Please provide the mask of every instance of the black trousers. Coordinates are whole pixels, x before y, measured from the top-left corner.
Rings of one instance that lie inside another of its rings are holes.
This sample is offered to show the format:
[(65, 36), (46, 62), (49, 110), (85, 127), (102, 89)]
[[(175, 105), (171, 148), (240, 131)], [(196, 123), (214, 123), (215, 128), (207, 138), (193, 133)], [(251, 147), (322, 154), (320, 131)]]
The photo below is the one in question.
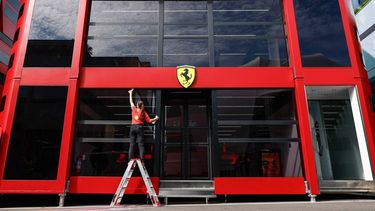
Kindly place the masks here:
[(130, 132), (130, 137), (129, 156), (129, 160), (133, 158), (134, 154), (134, 149), (135, 143), (138, 143), (139, 152), (139, 156), (141, 160), (144, 160), (144, 137), (143, 126), (141, 125), (131, 125)]

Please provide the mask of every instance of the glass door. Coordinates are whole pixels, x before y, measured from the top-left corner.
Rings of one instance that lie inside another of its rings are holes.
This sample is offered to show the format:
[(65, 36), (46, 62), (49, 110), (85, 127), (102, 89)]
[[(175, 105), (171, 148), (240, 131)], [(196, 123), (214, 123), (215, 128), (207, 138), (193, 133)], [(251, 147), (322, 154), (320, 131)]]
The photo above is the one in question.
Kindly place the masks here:
[(354, 87), (307, 87), (307, 93), (312, 137), (314, 148), (314, 152), (318, 178), (320, 182), (320, 186), (325, 185), (324, 181), (373, 180), (368, 152), (362, 122), (356, 91)]
[(210, 175), (210, 156), (209, 119), (208, 94), (204, 91), (192, 91), (188, 92), (182, 91), (165, 92), (164, 99), (164, 134), (162, 148), (162, 159), (163, 161), (161, 178), (166, 179), (209, 179)]

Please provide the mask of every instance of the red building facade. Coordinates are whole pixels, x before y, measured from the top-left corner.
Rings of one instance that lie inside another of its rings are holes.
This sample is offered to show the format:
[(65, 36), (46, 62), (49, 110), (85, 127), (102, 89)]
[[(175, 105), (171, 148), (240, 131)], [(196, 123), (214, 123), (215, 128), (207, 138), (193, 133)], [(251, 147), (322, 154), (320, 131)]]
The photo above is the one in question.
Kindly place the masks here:
[(2, 86), (3, 87), (4, 82), (10, 57), (10, 53), (13, 41), (14, 36), (16, 31), (17, 15), (20, 9), (20, 5), (19, 0), (15, 1), (4, 1), (0, 2), (1, 11), (0, 16), (0, 53), (0, 70), (1, 74)]
[[(311, 196), (334, 191), (362, 192), (372, 191), (375, 157), (373, 113), (370, 102), (371, 89), (361, 59), (353, 21), (349, 15), (345, 0), (334, 1), (328, 5), (289, 0), (277, 1), (237, 1), (231, 5), (218, 1), (147, 1), (143, 2), (121, 1), (69, 1), (68, 7), (54, 14), (54, 9), (64, 7), (54, 1), (30, 0), (21, 2), (22, 11), (17, 22), (17, 34), (12, 49), (2, 96), (0, 158), (0, 193), (64, 194), (68, 188), (70, 194), (89, 193), (114, 193), (126, 166), (126, 161), (130, 120), (127, 89), (136, 88), (136, 98), (142, 98), (150, 115), (158, 114), (161, 118), (158, 124), (145, 128), (146, 148), (146, 164), (156, 186), (161, 188), (170, 181), (211, 181), (215, 195), (246, 194), (307, 194)], [(188, 89), (182, 88), (177, 79), (176, 65), (195, 65), (195, 81)], [(146, 193), (138, 176), (131, 180), (129, 194)], [(48, 27), (42, 28), (43, 20), (56, 27), (55, 31), (66, 31), (65, 36), (50, 36)], [(63, 12), (73, 19), (55, 23), (53, 18), (61, 20)], [(326, 5), (333, 16), (325, 16), (327, 10)], [(303, 16), (309, 11), (315, 11), (309, 17)], [(330, 50), (321, 50), (325, 45)], [(131, 46), (137, 46), (137, 50), (132, 50)]]

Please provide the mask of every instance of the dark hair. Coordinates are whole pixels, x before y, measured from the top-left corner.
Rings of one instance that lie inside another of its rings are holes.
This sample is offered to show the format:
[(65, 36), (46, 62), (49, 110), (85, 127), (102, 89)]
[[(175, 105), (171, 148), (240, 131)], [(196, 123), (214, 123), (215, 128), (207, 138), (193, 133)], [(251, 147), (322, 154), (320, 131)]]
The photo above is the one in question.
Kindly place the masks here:
[(143, 101), (139, 100), (138, 102), (137, 100), (137, 107), (139, 108), (143, 106), (143, 104), (144, 106)]

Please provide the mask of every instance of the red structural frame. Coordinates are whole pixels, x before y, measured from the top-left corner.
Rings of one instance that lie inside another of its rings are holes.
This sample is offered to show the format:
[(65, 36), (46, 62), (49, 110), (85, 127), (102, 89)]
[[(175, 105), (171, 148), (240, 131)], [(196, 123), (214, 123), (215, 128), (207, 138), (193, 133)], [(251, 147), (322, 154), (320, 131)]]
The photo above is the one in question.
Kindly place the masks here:
[[(34, 0), (23, 0), (20, 5), (25, 4), (24, 13), (16, 26), (20, 29), (19, 38), (11, 50), (14, 55), (13, 66), (9, 69), (4, 87), (3, 96), (7, 96), (4, 111), (0, 113), (0, 124), (3, 134), (0, 144), (0, 193), (63, 193), (66, 187), (66, 181), (70, 180), (70, 193), (114, 193), (121, 177), (104, 177), (70, 176), (69, 172), (70, 168), (78, 93), (79, 88), (150, 88), (154, 89), (165, 88), (181, 89), (176, 77), (175, 68), (166, 67), (144, 68), (96, 68), (82, 67), (83, 49), (86, 34), (89, 0), (80, 0), (72, 64), (70, 68), (24, 68), (23, 66), (33, 10)], [(312, 194), (320, 194), (316, 172), (305, 89), (306, 86), (353, 86), (357, 88), (371, 162), (375, 164), (374, 128), (375, 116), (370, 107), (369, 97), (371, 92), (366, 73), (361, 64), (360, 51), (354, 28), (354, 23), (351, 19), (346, 4), (346, 0), (339, 0), (343, 24), (352, 67), (336, 67), (306, 68), (302, 67), (294, 9), (293, 0), (283, 0), (283, 6), (289, 56), (289, 67), (211, 67), (196, 67), (196, 80), (191, 88), (289, 88), (294, 90), (295, 95), (302, 158), (304, 169), (303, 177), (265, 178), (215, 178), (215, 194), (306, 194), (305, 182)], [(68, 91), (57, 179), (49, 181), (15, 181), (2, 179), (16, 104), (18, 91), (20, 86), (68, 86)], [(140, 178), (132, 178), (128, 194), (146, 193), (144, 187), (140, 182)], [(131, 79), (136, 75), (144, 80), (135, 81)], [(158, 184), (158, 177), (152, 178), (156, 188)], [(219, 73), (221, 78), (214, 77)]]

